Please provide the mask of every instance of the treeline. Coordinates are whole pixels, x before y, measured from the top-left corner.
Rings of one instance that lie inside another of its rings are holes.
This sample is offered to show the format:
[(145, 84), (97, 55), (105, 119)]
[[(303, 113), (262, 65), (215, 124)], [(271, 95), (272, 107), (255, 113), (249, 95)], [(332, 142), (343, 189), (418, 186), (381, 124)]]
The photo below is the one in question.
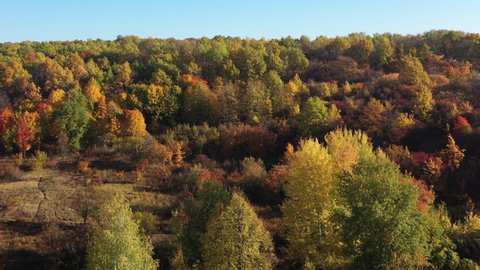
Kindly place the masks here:
[[(155, 181), (176, 177), (195, 182), (189, 190), (195, 199), (203, 191), (200, 177), (206, 181), (235, 183), (241, 180), (243, 192), (229, 192), (236, 199), (235, 207), (248, 205), (244, 197), (255, 204), (282, 205), (289, 258), (307, 268), (340, 267), (349, 266), (363, 268), (379, 267), (388, 268), (433, 265), (439, 269), (455, 269), (464, 262), (460, 258), (480, 261), (471, 251), (478, 242), (469, 242), (463, 236), (478, 237), (479, 226), (457, 224), (475, 224), (480, 198), (480, 75), (480, 35), (449, 31), (432, 31), (416, 36), (352, 34), (346, 37), (310, 39), (306, 37), (259, 40), (224, 37), (179, 40), (171, 39), (142, 39), (134, 36), (120, 37), (113, 41), (26, 42), (0, 44), (0, 151), (6, 155), (17, 154), (24, 158), (73, 153), (87, 153), (99, 147), (115, 149), (129, 157), (139, 173), (157, 163)], [(213, 252), (200, 248), (199, 232), (194, 232), (194, 248), (182, 246), (178, 255), (190, 267), (199, 262), (209, 265), (199, 254)], [(461, 223), (437, 228), (438, 244), (432, 242), (432, 220), (447, 219), (446, 209), (452, 221)], [(305, 214), (295, 210), (296, 192), (308, 191), (312, 203), (304, 206)], [(304, 148), (313, 148), (318, 151), (295, 168), (294, 161), (302, 158)], [(253, 245), (270, 251), (267, 237), (262, 234)], [(212, 211), (191, 206), (189, 217)], [(342, 127), (365, 132), (357, 133), (328, 133)], [(314, 229), (293, 223), (316, 219)], [(307, 175), (296, 185), (294, 176), (310, 170), (312, 179)], [(181, 177), (175, 170), (187, 163), (190, 171)], [(204, 215), (200, 221), (200, 232), (206, 233), (207, 219)], [(303, 248), (294, 248), (296, 241), (314, 241)], [(275, 264), (268, 255), (269, 260), (259, 259), (266, 266)], [(389, 246), (394, 240), (403, 239), (400, 246)], [(388, 223), (407, 224), (400, 229)], [(444, 256), (442, 265), (434, 256)], [(254, 223), (251, 230), (262, 231)], [(284, 155), (285, 146), (292, 156)], [(228, 214), (229, 202), (223, 203)], [(366, 224), (379, 224), (377, 229)], [(447, 268), (446, 261), (456, 266)], [(309, 254), (294, 254), (303, 250)]]

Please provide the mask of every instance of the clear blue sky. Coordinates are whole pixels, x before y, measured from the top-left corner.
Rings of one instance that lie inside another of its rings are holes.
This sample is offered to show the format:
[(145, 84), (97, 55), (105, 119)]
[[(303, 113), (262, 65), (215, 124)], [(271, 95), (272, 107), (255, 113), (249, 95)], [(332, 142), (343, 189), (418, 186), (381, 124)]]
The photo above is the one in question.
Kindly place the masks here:
[(182, 38), (222, 35), (259, 38), (276, 38), (289, 35), (298, 37), (304, 34), (312, 38), (322, 35), (329, 36), (345, 35), (354, 32), (364, 32), (368, 34), (387, 32), (405, 34), (414, 34), (436, 29), (462, 30), (468, 32), (480, 32), (480, 0), (288, 0), (108, 0), (0, 0), (0, 42), (30, 40), (34, 41), (86, 39), (90, 38), (115, 39), (117, 35), (136, 35), (142, 37), (169, 37)]

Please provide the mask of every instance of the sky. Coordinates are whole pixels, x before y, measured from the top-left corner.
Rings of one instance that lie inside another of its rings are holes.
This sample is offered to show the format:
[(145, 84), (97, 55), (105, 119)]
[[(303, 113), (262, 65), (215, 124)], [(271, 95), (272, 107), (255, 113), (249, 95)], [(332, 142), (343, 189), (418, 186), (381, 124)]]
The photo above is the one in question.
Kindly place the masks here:
[(0, 42), (38, 41), (88, 39), (114, 39), (119, 35), (135, 35), (141, 37), (175, 38), (179, 39), (205, 37), (213, 37), (217, 35), (262, 38), (298, 37), (305, 35), (313, 39), (318, 36), (327, 36), (331, 37), (347, 35), (354, 32), (363, 32), (367, 34), (383, 33), (416, 34), (435, 29), (459, 30), (467, 32), (480, 32), (480, 0), (246, 0), (84, 0), (0, 0)]

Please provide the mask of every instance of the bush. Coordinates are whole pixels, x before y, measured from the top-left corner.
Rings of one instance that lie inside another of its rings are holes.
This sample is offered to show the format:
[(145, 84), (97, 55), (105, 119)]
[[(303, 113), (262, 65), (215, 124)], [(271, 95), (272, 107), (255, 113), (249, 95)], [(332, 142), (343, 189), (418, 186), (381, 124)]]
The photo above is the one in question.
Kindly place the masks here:
[(157, 163), (152, 165), (151, 165), (148, 170), (149, 177), (144, 177), (144, 179), (146, 183), (150, 188), (154, 189), (158, 189), (162, 183), (168, 182), (167, 181), (172, 174), (172, 173), (169, 166), (162, 164)]
[(153, 137), (149, 136), (145, 136), (143, 137), (128, 137), (124, 139), (119, 142), (117, 150), (122, 153), (129, 157), (132, 162), (139, 163), (145, 160), (149, 160), (150, 162), (157, 161), (161, 163), (171, 163), (174, 153), (168, 148), (166, 146), (159, 143)]
[(458, 268), (458, 270), (479, 270), (480, 268), (480, 266), (473, 261), (474, 260), (466, 259), (462, 259)]
[(78, 171), (82, 173), (85, 173), (89, 171), (90, 162), (85, 160), (81, 160), (80, 162), (79, 160), (78, 167)]
[(241, 125), (229, 126), (222, 126), (218, 129), (222, 132), (217, 142), (218, 146), (218, 154), (219, 158), (224, 160), (233, 159), (239, 160), (249, 156), (260, 158), (263, 160), (267, 160), (275, 152), (277, 139), (277, 135), (266, 128), (262, 126), (253, 126), (246, 124), (239, 124)]
[(241, 165), (242, 169), (242, 173), (243, 175), (245, 180), (251, 182), (256, 182), (263, 181), (267, 177), (267, 173), (263, 162), (261, 159), (256, 159), (252, 157), (246, 157), (246, 158), (242, 160)]
[(145, 233), (147, 235), (152, 235), (156, 233), (157, 231), (158, 221), (157, 217), (153, 214), (149, 212), (139, 211), (141, 212), (135, 212), (134, 215), (134, 219), (139, 223), (140, 227)]
[(32, 169), (35, 170), (43, 169), (44, 166), (47, 161), (47, 153), (43, 151), (37, 150), (33, 156), (32, 157), (31, 166), (32, 164)]

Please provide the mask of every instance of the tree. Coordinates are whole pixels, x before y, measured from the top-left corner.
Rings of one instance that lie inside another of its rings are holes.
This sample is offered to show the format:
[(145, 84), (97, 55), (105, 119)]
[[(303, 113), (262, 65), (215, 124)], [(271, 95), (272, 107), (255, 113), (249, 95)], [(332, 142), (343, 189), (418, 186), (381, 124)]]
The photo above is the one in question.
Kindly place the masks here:
[(101, 270), (105, 269), (134, 270), (140, 269), (147, 270), (156, 270), (158, 266), (158, 262), (152, 258), (153, 252), (153, 246), (148, 238), (141, 235), (138, 223), (133, 218), (133, 214), (124, 197), (118, 194), (102, 202), (94, 215), (95, 219), (88, 242), (87, 249), (87, 270)]
[(422, 64), (416, 57), (409, 55), (402, 57), (400, 64), (399, 71), (400, 71), (399, 78), (400, 82), (408, 85), (415, 86), (423, 86), (427, 87), (431, 85), (431, 81), (424, 69)]
[(272, 94), (272, 105), (274, 112), (278, 115), (283, 115), (285, 116), (298, 114), (299, 106), (298, 102), (295, 97), (303, 90), (303, 84), (298, 75), (295, 75), (293, 79), (291, 80), (280, 89), (276, 89)]
[(125, 136), (130, 136), (139, 137), (147, 135), (145, 120), (142, 113), (138, 110), (132, 110), (124, 109), (123, 111), (121, 123), (122, 134)]
[(386, 114), (389, 108), (388, 104), (384, 105), (381, 101), (374, 98), (371, 98), (360, 113), (358, 121), (355, 124), (356, 127), (366, 131), (368, 135), (377, 138), (383, 136), (383, 126), (385, 122)]
[(335, 126), (341, 119), (340, 112), (334, 104), (329, 104), (317, 97), (310, 97), (306, 102), (299, 115), (299, 126), (302, 136), (307, 137), (314, 137), (322, 135), (322, 134)]
[(264, 121), (270, 118), (272, 111), (272, 104), (266, 92), (265, 87), (260, 81), (250, 81), (247, 85), (244, 91), (243, 95), (241, 99), (241, 103), (243, 107), (243, 117), (247, 123), (259, 123)]
[(35, 111), (34, 113), (25, 112), (18, 116), (17, 120), (16, 133), (16, 143), (19, 149), (25, 157), (25, 152), (31, 149), (33, 142), (37, 139), (38, 127), (38, 115)]
[(204, 262), (203, 264), (205, 269), (216, 269), (220, 270), (241, 269), (273, 269), (272, 265), (275, 257), (271, 237), (261, 221), (247, 201), (239, 193), (234, 193), (228, 206), (223, 209), (221, 207), (216, 209), (217, 213), (210, 218), (207, 227), (207, 231), (202, 240), (202, 255)]
[(71, 150), (75, 152), (81, 150), (81, 141), (88, 128), (91, 117), (90, 109), (87, 98), (77, 89), (72, 89), (67, 94), (67, 98), (63, 105), (57, 114), (57, 123), (60, 132), (64, 131), (68, 138), (68, 144)]
[(310, 265), (313, 269), (326, 268), (338, 266), (338, 259), (335, 255), (339, 253), (339, 237), (334, 219), (336, 208), (336, 200), (334, 193), (336, 179), (334, 168), (334, 162), (326, 149), (315, 140), (311, 139), (300, 142), (299, 148), (289, 160), (287, 182), (285, 189), (286, 199), (282, 206), (284, 224), (288, 246), (287, 250), (289, 257), (298, 260), (305, 266)]
[(336, 37), (336, 38), (332, 40), (326, 45), (325, 50), (326, 56), (329, 60), (333, 60), (340, 56), (345, 54), (345, 52), (349, 49), (351, 45), (347, 39), (345, 38), (340, 37)]
[(373, 65), (374, 66), (378, 68), (383, 68), (390, 64), (393, 59), (394, 53), (394, 49), (388, 37), (384, 36), (376, 36), (373, 38), (373, 42), (374, 48), (372, 54), (370, 55), (371, 61)]
[(52, 91), (51, 91), (48, 97), (48, 101), (47, 99), (48, 104), (52, 106), (55, 109), (57, 109), (61, 107), (64, 103), (67, 97), (67, 93), (63, 90), (61, 89), (57, 89)]
[(91, 78), (88, 82), (83, 89), (83, 93), (86, 98), (93, 104), (98, 103), (103, 96), (103, 94), (101, 93), (101, 89), (100, 86), (97, 81), (93, 78)]
[(66, 61), (65, 66), (71, 71), (74, 77), (77, 81), (83, 81), (87, 80), (88, 72), (85, 66), (85, 62), (84, 62), (83, 58), (76, 53), (69, 55)]
[(266, 52), (263, 46), (260, 48), (254, 48), (250, 46), (246, 46), (248, 47), (243, 48), (238, 52), (238, 56), (236, 65), (240, 71), (241, 78), (245, 81), (255, 80), (265, 73), (267, 65), (264, 58)]
[(42, 88), (43, 92), (42, 91), (43, 96), (48, 96), (52, 90), (59, 89), (69, 89), (78, 86), (78, 82), (74, 78), (73, 73), (69, 69), (65, 69), (56, 61), (50, 58), (46, 58), (43, 63), (39, 64), (37, 67), (34, 79), (36, 84)]
[(349, 212), (345, 216), (342, 226), (344, 242), (347, 247), (347, 253), (353, 258), (352, 269), (407, 269), (412, 267), (425, 265), (430, 253), (428, 248), (429, 232), (424, 216), (416, 209), (419, 196), (419, 192), (417, 188), (409, 178), (401, 174), (398, 167), (393, 163), (382, 153), (378, 152), (370, 158), (362, 158), (353, 168), (352, 173), (340, 175), (341, 186), (340, 193), (345, 200)]
[(195, 124), (199, 124), (203, 122), (212, 122), (216, 120), (217, 116), (218, 109), (217, 98), (215, 94), (210, 90), (206, 82), (198, 81), (194, 81), (189, 84), (187, 89), (183, 92), (183, 105), (181, 106), (182, 110), (182, 117), (184, 121), (190, 123)]
[(413, 107), (412, 111), (415, 116), (422, 120), (428, 120), (433, 109), (434, 103), (432, 92), (428, 87), (421, 87), (420, 91), (416, 92), (415, 97), (413, 103)]
[(328, 133), (325, 137), (326, 147), (334, 162), (336, 174), (340, 174), (344, 172), (348, 172), (351, 173), (353, 166), (357, 164), (361, 159), (370, 158), (373, 154), (373, 147), (367, 135), (361, 131), (354, 131), (342, 128), (343, 129), (337, 129)]
[(280, 76), (277, 71), (273, 70), (270, 70), (269, 72), (264, 75), (263, 80), (262, 80), (265, 86), (266, 90), (268, 94), (272, 99), (282, 91), (284, 87), (284, 84)]
[(448, 141), (446, 147), (447, 148), (440, 151), (439, 150), (439, 155), (444, 163), (448, 169), (452, 171), (459, 168), (465, 156), (464, 151), (465, 153), (465, 150), (459, 147), (456, 143), (453, 137), (449, 133), (448, 137)]
[(201, 250), (201, 240), (203, 236), (207, 231), (207, 223), (214, 211), (215, 207), (221, 205), (225, 206), (230, 202), (231, 194), (226, 190), (224, 186), (219, 183), (208, 181), (209, 182), (204, 182), (195, 198), (191, 198), (186, 201), (184, 208), (181, 213), (177, 215), (175, 222), (177, 226), (174, 229), (174, 233), (177, 237), (181, 247), (181, 251), (184, 257), (183, 259), (186, 264), (192, 266), (201, 264), (202, 255)]
[(121, 64), (120, 65), (116, 64), (113, 66), (114, 74), (114, 84), (117, 88), (117, 90), (124, 90), (130, 82), (131, 80), (132, 70), (130, 66), (129, 62), (125, 62)]
[(139, 109), (150, 123), (158, 121), (171, 120), (178, 111), (178, 102), (177, 97), (180, 93), (180, 89), (154, 85), (156, 84), (134, 84), (129, 87), (129, 91), (130, 93), (128, 99), (131, 109)]
[(238, 98), (238, 89), (235, 84), (228, 83), (230, 84), (223, 84), (217, 87), (216, 91), (218, 98), (218, 109), (220, 113), (219, 116), (219, 121), (223, 123), (235, 123), (239, 121), (240, 115), (240, 106)]
[(287, 79), (291, 78), (296, 74), (302, 74), (307, 68), (309, 64), (309, 62), (307, 58), (303, 52), (298, 48), (287, 48), (283, 53), (283, 57), (285, 60), (285, 71)]
[(364, 64), (368, 62), (370, 56), (374, 49), (374, 45), (371, 39), (360, 35), (354, 35), (353, 40), (354, 38), (354, 41), (348, 51), (347, 54), (361, 64)]

